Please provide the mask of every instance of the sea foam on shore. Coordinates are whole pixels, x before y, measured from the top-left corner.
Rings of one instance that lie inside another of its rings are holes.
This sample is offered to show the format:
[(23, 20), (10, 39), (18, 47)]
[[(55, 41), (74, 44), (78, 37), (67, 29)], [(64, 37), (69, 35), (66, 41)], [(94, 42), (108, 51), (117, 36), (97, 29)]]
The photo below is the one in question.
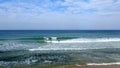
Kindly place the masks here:
[(116, 62), (114, 63), (89, 63), (86, 65), (120, 65), (120, 62)]

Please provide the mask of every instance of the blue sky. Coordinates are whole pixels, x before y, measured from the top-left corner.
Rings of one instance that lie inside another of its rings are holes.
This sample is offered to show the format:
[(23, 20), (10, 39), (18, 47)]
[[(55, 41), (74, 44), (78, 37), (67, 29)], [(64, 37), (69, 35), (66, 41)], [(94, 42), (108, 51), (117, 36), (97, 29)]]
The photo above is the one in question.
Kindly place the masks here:
[(78, 30), (91, 29), (95, 30), (100, 29), (106, 29), (104, 30), (111, 29), (120, 29), (120, 0), (0, 0), (0, 28), (1, 30), (8, 29), (16, 30), (19, 29), (25, 30), (30, 29), (35, 29), (39, 30), (46, 29), (80, 29)]

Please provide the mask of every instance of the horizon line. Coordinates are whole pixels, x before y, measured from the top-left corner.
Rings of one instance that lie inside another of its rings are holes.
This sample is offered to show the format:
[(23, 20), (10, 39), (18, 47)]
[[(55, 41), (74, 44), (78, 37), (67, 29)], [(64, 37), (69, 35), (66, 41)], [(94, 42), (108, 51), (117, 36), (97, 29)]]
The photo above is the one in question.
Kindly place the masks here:
[[(120, 29), (24, 29), (26, 30), (22, 29), (10, 29), (11, 30), (19, 30), (17, 31), (21, 30), (19, 31), (24, 30), (24, 31), (29, 30), (39, 30), (37, 31), (42, 30), (69, 30), (67, 31), (72, 30), (79, 30), (77, 31), (82, 30), (80, 31), (87, 30), (92, 30), (90, 31), (95, 30), (120, 30)], [(2, 29), (7, 31), (8, 29)], [(0, 31), (2, 31), (1, 28)]]

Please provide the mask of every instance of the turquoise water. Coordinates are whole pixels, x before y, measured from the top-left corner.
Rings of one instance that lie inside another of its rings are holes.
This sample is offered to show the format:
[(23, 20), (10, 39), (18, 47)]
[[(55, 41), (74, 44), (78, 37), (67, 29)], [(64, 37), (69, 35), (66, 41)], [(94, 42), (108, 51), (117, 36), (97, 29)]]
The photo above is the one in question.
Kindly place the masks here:
[[(120, 31), (116, 30), (117, 31), (109, 30), (110, 31), (104, 30), (96, 30), (92, 31), (88, 30), (66, 30), (29, 30), (18, 30), (20, 31), (14, 30), (1, 30), (0, 33), (0, 66), (4, 65), (5, 66), (16, 65), (25, 64), (29, 65), (34, 64), (46, 65), (51, 64), (58, 64), (60, 63), (65, 64), (69, 64), (73, 63), (77, 64), (94, 63), (107, 63), (116, 62), (120, 62)], [(57, 41), (51, 41), (50, 37), (56, 37), (57, 39)], [(51, 42), (45, 42), (44, 36), (45, 37), (49, 38), (49, 41)]]

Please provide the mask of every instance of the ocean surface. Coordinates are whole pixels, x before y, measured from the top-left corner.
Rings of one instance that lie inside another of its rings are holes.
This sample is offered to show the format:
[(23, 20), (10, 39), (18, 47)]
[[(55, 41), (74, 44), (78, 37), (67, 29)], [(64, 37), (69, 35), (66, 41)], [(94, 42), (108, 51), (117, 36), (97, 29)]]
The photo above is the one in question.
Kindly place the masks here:
[[(55, 64), (78, 64), (97, 63), (113, 63), (120, 62), (120, 31), (118, 30), (0, 30), (0, 66), (4, 66), (8, 67), (16, 65), (34, 65), (38, 64), (42, 66), (50, 65)], [(47, 41), (46, 39), (47, 37)], [(52, 39), (53, 38), (55, 39)]]

